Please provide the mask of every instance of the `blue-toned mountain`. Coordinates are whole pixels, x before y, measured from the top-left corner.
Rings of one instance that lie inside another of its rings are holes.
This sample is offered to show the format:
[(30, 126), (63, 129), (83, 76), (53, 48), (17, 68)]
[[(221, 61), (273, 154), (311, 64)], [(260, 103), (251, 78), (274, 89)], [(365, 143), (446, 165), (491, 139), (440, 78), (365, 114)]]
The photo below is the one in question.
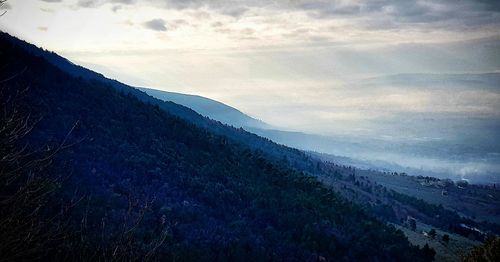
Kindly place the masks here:
[[(327, 172), (320, 162), (297, 150), (278, 145), (243, 130), (233, 128), (203, 117), (185, 107), (151, 98), (142, 92), (112, 80), (95, 79), (69, 73), (50, 62), (44, 50), (22, 48), (3, 34), (0, 41), (2, 104), (14, 108), (6, 111), (26, 116), (26, 122), (33, 126), (28, 135), (16, 144), (23, 149), (50, 149), (55, 145), (63, 143), (47, 166), (49, 175), (64, 178), (59, 185), (50, 187), (51, 196), (34, 209), (43, 211), (38, 218), (44, 222), (42, 238), (46, 235), (46, 242), (22, 241), (29, 253), (52, 260), (132, 260), (141, 259), (164, 260), (247, 260), (263, 260), (311, 261), (321, 259), (367, 261), (425, 261), (431, 258), (426, 251), (410, 245), (402, 233), (376, 219), (359, 206), (348, 201), (307, 174), (315, 172)], [(15, 171), (20, 162), (7, 162), (16, 173), (32, 182), (41, 169), (25, 166), (26, 172)], [(34, 232), (18, 230), (13, 241), (31, 236)], [(20, 209), (3, 201), (1, 211), (4, 216), (10, 207)], [(53, 230), (62, 228), (57, 234), (52, 234)], [(12, 189), (12, 181), (1, 181), (7, 183)], [(5, 124), (12, 123), (7, 116)]]
[(221, 122), (235, 127), (252, 128), (268, 129), (270, 126), (259, 120), (253, 118), (243, 113), (237, 109), (228, 105), (215, 100), (200, 96), (158, 90), (145, 88), (141, 88), (139, 89), (154, 97), (166, 101), (170, 101), (190, 108), (202, 115)]

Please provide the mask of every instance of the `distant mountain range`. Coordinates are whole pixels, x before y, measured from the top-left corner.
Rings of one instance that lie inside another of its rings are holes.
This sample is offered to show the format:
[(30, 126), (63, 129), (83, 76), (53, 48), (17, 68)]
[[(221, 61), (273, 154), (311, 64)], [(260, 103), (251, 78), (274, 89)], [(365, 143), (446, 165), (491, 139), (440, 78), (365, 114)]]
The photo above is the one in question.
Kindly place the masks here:
[(471, 73), (449, 74), (432, 74), (428, 73), (412, 74), (401, 74), (382, 76), (364, 79), (359, 84), (374, 86), (396, 85), (401, 86), (417, 86), (428, 87), (443, 86), (472, 87), (493, 88), (497, 89), (500, 88), (500, 73), (494, 72), (488, 73)]

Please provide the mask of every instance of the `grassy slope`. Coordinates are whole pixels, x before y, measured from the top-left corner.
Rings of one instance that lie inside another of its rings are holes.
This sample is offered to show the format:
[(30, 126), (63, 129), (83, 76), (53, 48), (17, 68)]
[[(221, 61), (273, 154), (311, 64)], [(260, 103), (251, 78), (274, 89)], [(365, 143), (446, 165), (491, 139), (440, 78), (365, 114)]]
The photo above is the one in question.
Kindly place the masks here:
[[(368, 176), (374, 181), (390, 189), (392, 189), (400, 193), (409, 195), (437, 205), (441, 204), (446, 208), (457, 211), (460, 214), (469, 217), (473, 217), (479, 221), (486, 221), (496, 223), (500, 220), (500, 190), (495, 190), (491, 188), (483, 188), (475, 186), (470, 186), (467, 188), (459, 188), (456, 186), (449, 186), (429, 185), (423, 184), (415, 177), (404, 175), (399, 175), (387, 174), (378, 172), (363, 171), (359, 174)], [(444, 189), (448, 193), (445, 195), (441, 194)]]
[[(425, 232), (429, 232), (432, 228), (431, 226), (421, 223), (417, 223), (417, 230), (413, 231), (405, 227), (394, 225), (396, 228), (401, 230), (412, 244), (422, 247), (427, 244), (436, 251), (435, 261), (439, 262), (442, 261), (459, 261), (461, 255), (468, 253), (472, 248), (480, 244), (480, 242), (471, 240), (462, 236), (436, 229), (437, 235), (434, 240), (422, 233)], [(450, 241), (446, 243), (442, 240), (442, 236), (447, 233), (450, 237)]]

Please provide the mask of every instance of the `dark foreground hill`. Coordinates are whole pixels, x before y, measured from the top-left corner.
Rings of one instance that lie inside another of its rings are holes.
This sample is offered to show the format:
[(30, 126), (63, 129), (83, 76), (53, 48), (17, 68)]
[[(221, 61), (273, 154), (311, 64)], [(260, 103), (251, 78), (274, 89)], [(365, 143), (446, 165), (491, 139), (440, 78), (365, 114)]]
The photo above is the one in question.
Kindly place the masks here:
[[(30, 221), (29, 226), (44, 224), (37, 232), (31, 232), (28, 225), (10, 221), (0, 226), (12, 224), (21, 225), (12, 237), (9, 228), (2, 228), (2, 256), (16, 260), (31, 258), (58, 260), (208, 260), (260, 260), (315, 260), (319, 259), (365, 261), (424, 261), (430, 258), (427, 252), (411, 246), (401, 232), (378, 221), (353, 204), (344, 200), (312, 178), (289, 166), (287, 161), (276, 161), (252, 147), (201, 128), (165, 111), (155, 104), (146, 103), (132, 94), (118, 91), (111, 84), (74, 77), (53, 66), (45, 60), (0, 39), (2, 107), (33, 127), (27, 135), (15, 142), (15, 147), (31, 152), (54, 152), (49, 161), (37, 159), (24, 166), (20, 162), (33, 154), (21, 155), (15, 162), (2, 158), (2, 175), (15, 174), (14, 179), (2, 180), (2, 200), (15, 199), (20, 191), (15, 186), (34, 181), (41, 175), (54, 177), (48, 188), (28, 190), (23, 199), (36, 196), (38, 205), (16, 205), (24, 202), (2, 201), (0, 207), (2, 218), (8, 217), (14, 209), (39, 214)], [(2, 115), (2, 126), (8, 127), (10, 116)], [(12, 149), (2, 146), (2, 155)], [(41, 190), (46, 190), (47, 194), (37, 194)]]

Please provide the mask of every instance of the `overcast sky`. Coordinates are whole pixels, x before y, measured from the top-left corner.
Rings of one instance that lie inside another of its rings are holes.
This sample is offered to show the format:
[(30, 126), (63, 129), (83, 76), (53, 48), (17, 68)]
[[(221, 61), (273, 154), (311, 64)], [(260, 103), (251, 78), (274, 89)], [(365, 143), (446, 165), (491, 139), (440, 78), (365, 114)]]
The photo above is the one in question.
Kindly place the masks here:
[(468, 118), (473, 117), (499, 118), (500, 88), (456, 88), (444, 85), (425, 89), (408, 84), (369, 86), (363, 85), (361, 79), (403, 73), (479, 73), (500, 72), (500, 3), (494, 0), (373, 0), (357, 1), (285, 0), (279, 1), (261, 0), (10, 0), (2, 8), (8, 12), (0, 20), (1, 29), (47, 49), (55, 51), (75, 62), (132, 85), (206, 96), (224, 102), (271, 124), (291, 129), (325, 134), (348, 132), (381, 136), (385, 135), (372, 123), (386, 123), (411, 114), (429, 114)]

